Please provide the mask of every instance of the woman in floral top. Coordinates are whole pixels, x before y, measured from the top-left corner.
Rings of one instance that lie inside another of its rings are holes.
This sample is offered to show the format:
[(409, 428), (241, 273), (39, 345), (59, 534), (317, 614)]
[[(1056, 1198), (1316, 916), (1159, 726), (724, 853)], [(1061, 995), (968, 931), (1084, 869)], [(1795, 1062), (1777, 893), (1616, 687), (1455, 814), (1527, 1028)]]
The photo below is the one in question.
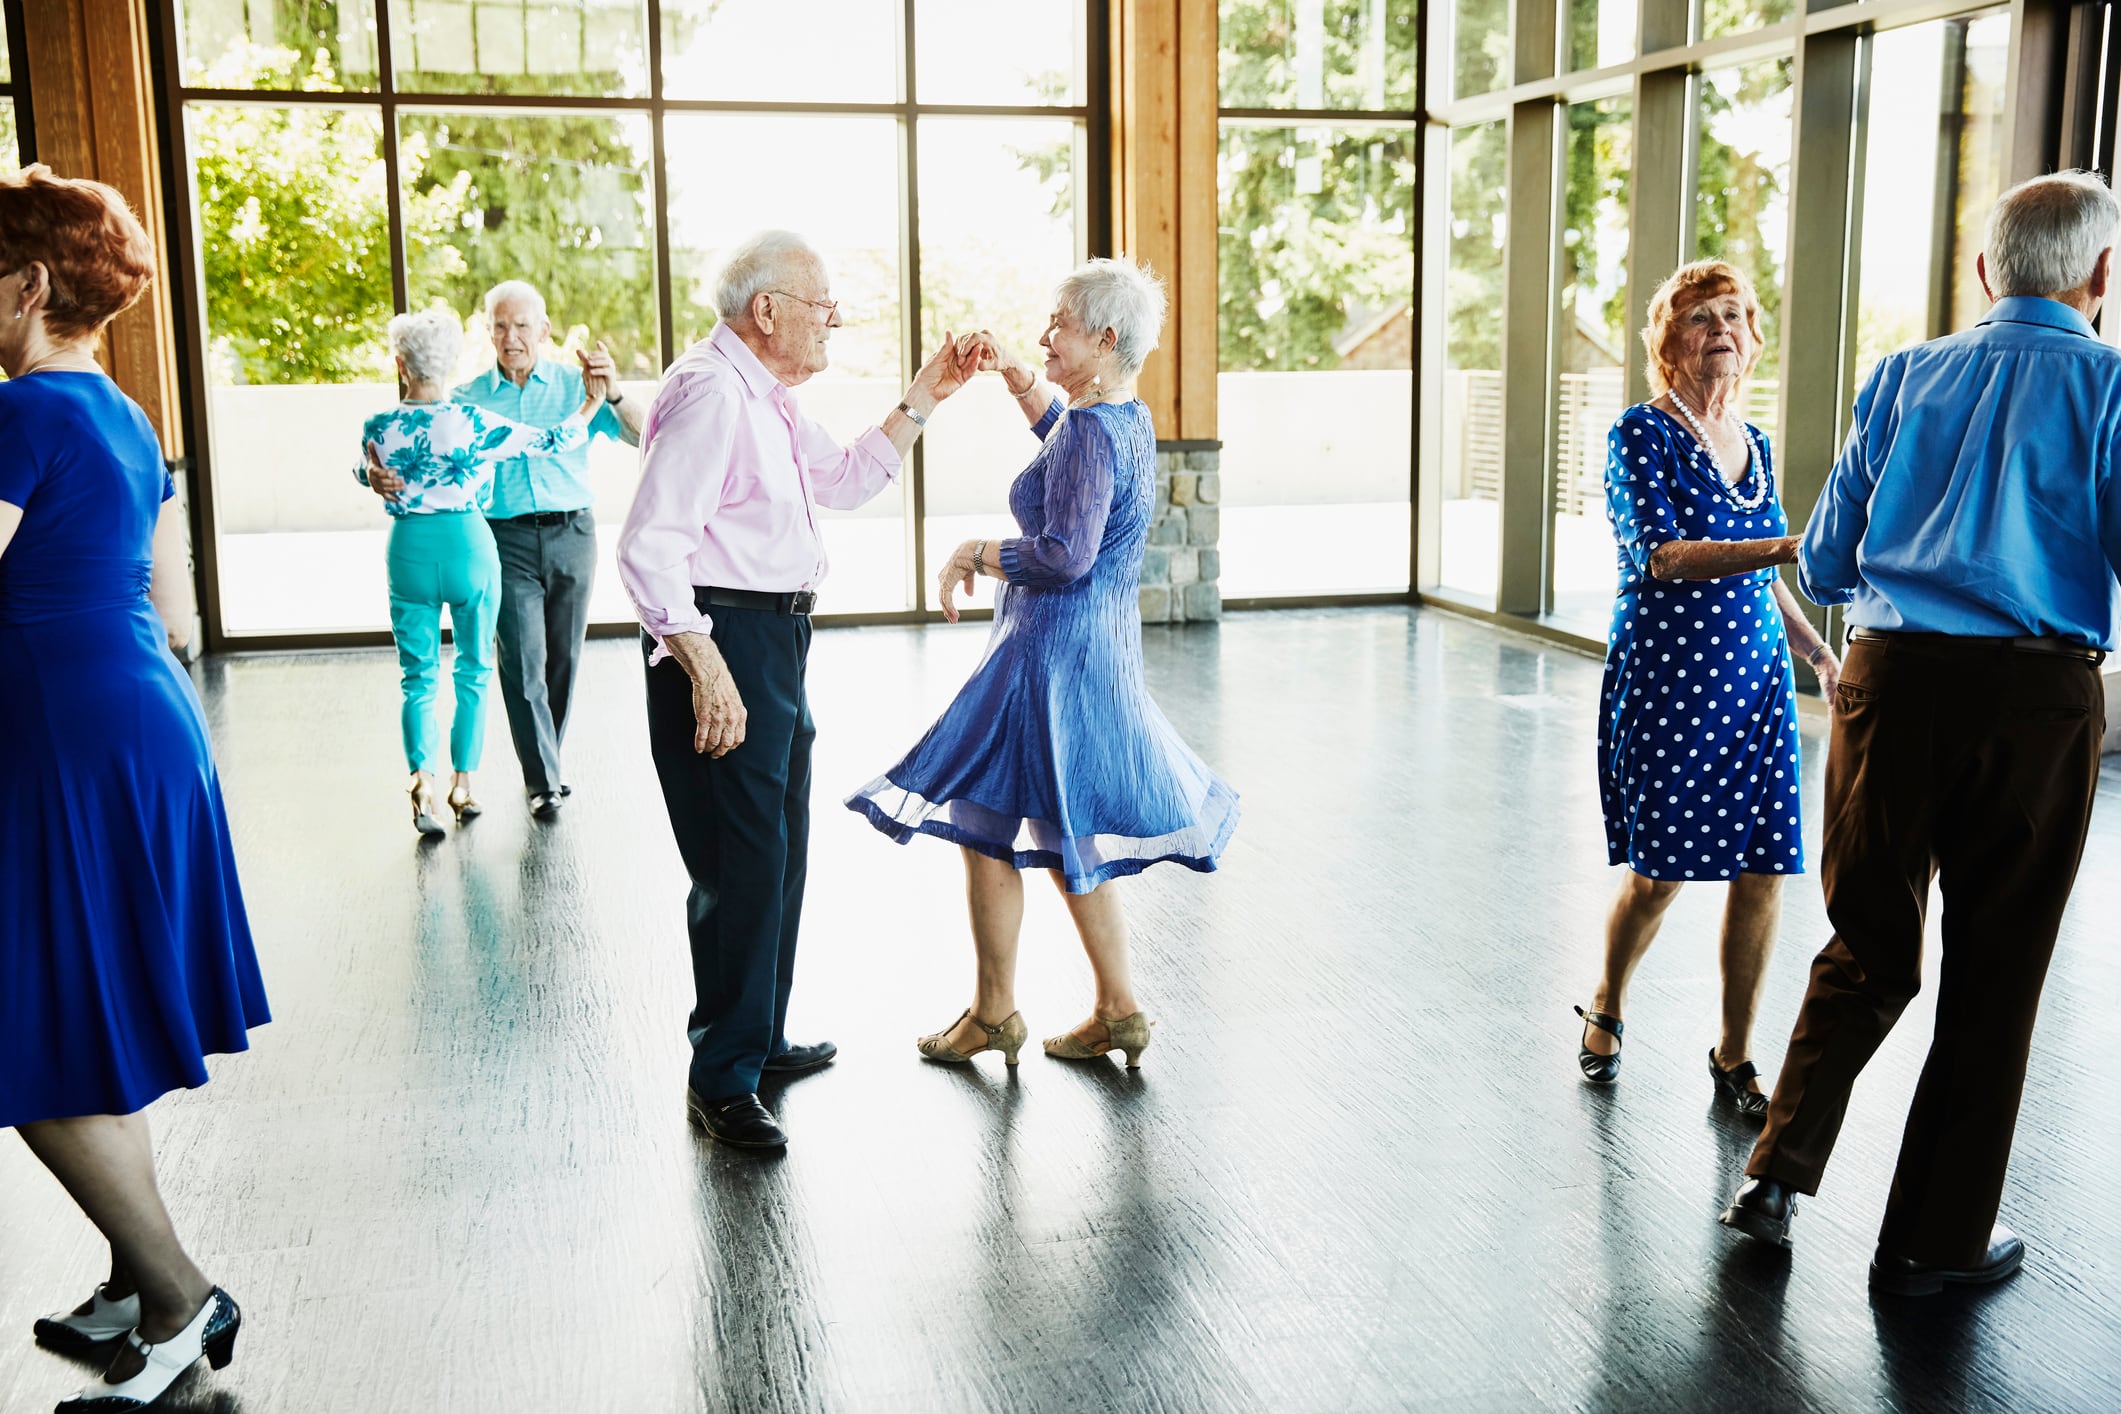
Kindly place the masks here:
[(444, 833), (435, 815), (432, 774), (437, 756), (433, 704), (439, 669), (441, 607), (448, 604), (456, 649), (454, 668), (455, 707), (449, 742), (453, 778), (447, 800), (459, 823), (480, 813), (469, 786), (483, 750), (483, 693), (491, 676), (500, 592), (500, 567), (494, 540), (482, 513), (497, 466), (518, 456), (550, 456), (580, 446), (605, 393), (601, 381), (587, 380), (583, 406), (554, 428), (534, 429), (448, 397), (446, 384), (462, 353), (462, 328), (452, 311), (436, 309), (394, 317), (388, 331), (405, 392), (397, 407), (368, 419), (362, 432), (366, 457), (354, 473), (366, 485), (370, 459), (404, 479), (406, 488), (384, 505), (393, 522), (386, 555), (392, 626), (403, 674), (401, 730), (408, 765), (415, 828), (425, 837)]

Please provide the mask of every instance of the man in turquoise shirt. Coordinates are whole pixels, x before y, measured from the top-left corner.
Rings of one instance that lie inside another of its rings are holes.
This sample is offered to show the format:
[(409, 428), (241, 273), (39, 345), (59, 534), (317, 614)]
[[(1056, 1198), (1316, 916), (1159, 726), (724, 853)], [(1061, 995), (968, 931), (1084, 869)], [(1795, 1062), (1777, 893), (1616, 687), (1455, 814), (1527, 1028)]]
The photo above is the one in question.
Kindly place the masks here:
[(2020, 1268), (2025, 1244), (1996, 1222), (2040, 993), (2086, 837), (2105, 723), (2099, 663), (2115, 645), (2121, 586), (2121, 352), (2099, 340), (2093, 326), (2108, 288), (2121, 206), (2097, 175), (2071, 172), (2025, 182), (1998, 199), (1977, 269), (1994, 305), (1980, 326), (1885, 357), (1857, 396), (1849, 439), (1814, 510), (1798, 556), (1803, 590), (1819, 604), (1850, 604), (1851, 645), (1836, 694), (1826, 778), (1822, 884), (1833, 937), (1817, 959), (1759, 1142), (1723, 1222), (1752, 1236), (1787, 1243), (1795, 1195), (1816, 1193), (1857, 1076), (1920, 986), (1925, 913), (1934, 878), (1944, 897), (1935, 1034), (1907, 1123), (1869, 1280), (1874, 1289), (1905, 1296), (2003, 1279)]
[[(522, 768), (533, 815), (542, 820), (554, 819), (569, 788), (561, 775), (560, 750), (586, 626), (596, 561), (597, 543), (586, 447), (551, 457), (513, 459), (498, 467), (486, 513), (503, 569), (496, 664), (513, 743)], [(455, 397), (529, 426), (556, 426), (583, 401), (585, 375), (605, 382), (607, 399), (590, 426), (590, 436), (614, 437), (637, 446), (647, 406), (639, 399), (626, 399), (618, 385), (616, 366), (603, 346), (581, 355), (582, 369), (540, 355), (552, 332), (542, 295), (523, 281), (505, 281), (487, 292), (485, 306), (496, 356), (493, 369), (453, 389)], [(396, 482), (371, 472), (380, 494), (393, 494)]]

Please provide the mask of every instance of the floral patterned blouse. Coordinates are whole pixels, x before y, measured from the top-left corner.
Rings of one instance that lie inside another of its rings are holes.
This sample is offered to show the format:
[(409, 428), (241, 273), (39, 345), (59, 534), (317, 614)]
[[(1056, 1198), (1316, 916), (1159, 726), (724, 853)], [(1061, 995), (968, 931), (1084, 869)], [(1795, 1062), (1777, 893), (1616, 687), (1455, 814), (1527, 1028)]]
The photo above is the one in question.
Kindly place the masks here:
[(353, 473), (363, 486), (368, 484), (366, 448), (373, 443), (384, 466), (407, 483), (397, 499), (384, 501), (386, 512), (393, 517), (480, 510), (490, 498), (493, 475), (502, 463), (523, 456), (552, 456), (585, 445), (588, 421), (577, 411), (556, 426), (542, 429), (517, 423), (464, 401), (423, 403), (401, 402), (396, 408), (367, 419), (362, 432), (363, 454)]

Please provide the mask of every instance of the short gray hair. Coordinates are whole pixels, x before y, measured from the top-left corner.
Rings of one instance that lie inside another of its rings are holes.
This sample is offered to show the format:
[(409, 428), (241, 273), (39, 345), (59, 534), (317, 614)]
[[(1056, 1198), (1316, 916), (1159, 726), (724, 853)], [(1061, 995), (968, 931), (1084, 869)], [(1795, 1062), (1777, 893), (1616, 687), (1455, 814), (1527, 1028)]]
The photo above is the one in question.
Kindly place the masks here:
[(786, 230), (766, 230), (749, 237), (728, 256), (718, 275), (715, 290), (715, 306), (721, 318), (732, 319), (747, 316), (757, 295), (783, 286), (798, 265), (813, 264), (823, 268), (823, 259), (800, 235)]
[(438, 307), (395, 316), (388, 324), (388, 336), (393, 352), (403, 359), (409, 376), (420, 381), (437, 381), (450, 377), (458, 367), (464, 344), (462, 326), (456, 314), (449, 309)]
[(2113, 245), (2121, 220), (2121, 206), (2102, 178), (2091, 172), (2073, 170), (2032, 179), (2011, 188), (1998, 199), (1988, 221), (1984, 253), (1991, 286), (1996, 296), (2055, 296), (2078, 289), (2089, 280), (2101, 253)]
[(1056, 307), (1073, 317), (1084, 330), (1095, 336), (1110, 328), (1116, 334), (1115, 353), (1124, 377), (1138, 372), (1150, 352), (1156, 348), (1166, 312), (1166, 296), (1162, 282), (1152, 271), (1123, 255), (1116, 258), (1094, 258), (1064, 279), (1055, 292)]
[(483, 310), (490, 325), (496, 308), (502, 303), (510, 300), (527, 301), (535, 307), (539, 319), (549, 318), (546, 304), (540, 291), (526, 281), (512, 279), (501, 282), (488, 290), (484, 298)]

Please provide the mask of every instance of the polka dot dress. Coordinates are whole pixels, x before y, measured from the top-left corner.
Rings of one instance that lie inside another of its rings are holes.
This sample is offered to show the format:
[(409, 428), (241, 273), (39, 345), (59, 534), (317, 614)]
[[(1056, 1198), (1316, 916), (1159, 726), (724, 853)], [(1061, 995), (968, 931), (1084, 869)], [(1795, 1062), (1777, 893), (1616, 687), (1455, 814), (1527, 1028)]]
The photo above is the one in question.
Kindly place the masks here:
[[(1687, 428), (1646, 403), (1625, 411), (1611, 432), (1606, 475), (1608, 514), (1619, 549), (1619, 579), (1603, 685), (1598, 762), (1610, 861), (1657, 880), (1729, 880), (1741, 872), (1790, 874), (1804, 871), (1798, 800), (1799, 746), (1788, 643), (1772, 592), (1777, 573), (1770, 568), (1708, 581), (1662, 582), (1648, 575), (1650, 555), (1674, 539), (1737, 541), (1787, 535), (1788, 521), (1775, 494), (1752, 513), (1740, 509)], [(1772, 483), (1772, 462), (1765, 436), (1754, 431)]]

